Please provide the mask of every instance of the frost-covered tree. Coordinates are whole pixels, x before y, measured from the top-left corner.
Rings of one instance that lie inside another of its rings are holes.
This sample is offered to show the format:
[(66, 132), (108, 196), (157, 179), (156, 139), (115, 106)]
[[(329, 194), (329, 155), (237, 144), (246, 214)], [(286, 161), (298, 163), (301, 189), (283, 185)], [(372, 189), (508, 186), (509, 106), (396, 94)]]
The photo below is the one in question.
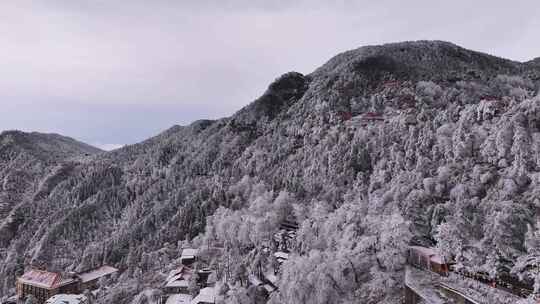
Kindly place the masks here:
[[(119, 275), (103, 283), (97, 303), (128, 303), (151, 289), (162, 284), (166, 273), (178, 265), (181, 248), (197, 247), (205, 252), (203, 261), (216, 269), (217, 285), (232, 287), (219, 295), (222, 303), (260, 301), (258, 290), (246, 279), (251, 275), (263, 276), (276, 269), (279, 288), (268, 300), (275, 303), (397, 303), (403, 283), (404, 251), (409, 242), (438, 247), (440, 252), (468, 270), (486, 271), (495, 276), (510, 271), (532, 279), (535, 275), (533, 266), (517, 267), (537, 258), (533, 245), (536, 234), (535, 211), (540, 204), (540, 99), (536, 96), (538, 63), (518, 63), (466, 50), (449, 43), (424, 41), (365, 47), (338, 55), (309, 75), (290, 72), (275, 80), (261, 97), (232, 116), (216, 120), (200, 120), (186, 126), (176, 126), (143, 142), (106, 153), (59, 136), (10, 131), (0, 134), (0, 297), (13, 293), (15, 280), (30, 264), (58, 270), (82, 270), (108, 263), (123, 270)], [(279, 249), (273, 239), (284, 219), (296, 219), (300, 227), (287, 247), (290, 259), (280, 267), (273, 255)]]

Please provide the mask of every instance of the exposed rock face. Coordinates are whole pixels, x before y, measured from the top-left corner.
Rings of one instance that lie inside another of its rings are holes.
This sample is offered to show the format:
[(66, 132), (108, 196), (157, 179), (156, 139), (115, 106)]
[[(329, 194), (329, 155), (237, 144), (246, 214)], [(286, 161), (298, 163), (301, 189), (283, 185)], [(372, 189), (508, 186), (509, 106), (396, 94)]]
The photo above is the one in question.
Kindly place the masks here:
[[(360, 218), (398, 213), (411, 223), (410, 228), (416, 242), (431, 245), (435, 242), (461, 259), (465, 267), (476, 265), (491, 271), (495, 264), (507, 270), (533, 251), (524, 234), (536, 231), (534, 211), (539, 205), (540, 166), (540, 100), (536, 96), (539, 69), (536, 61), (520, 63), (464, 49), (448, 42), (422, 41), (364, 47), (338, 55), (311, 74), (287, 73), (276, 80), (261, 97), (228, 119), (198, 121), (188, 126), (176, 126), (142, 143), (95, 155), (96, 149), (57, 137), (35, 137), (31, 134), (9, 133), (0, 135), (0, 176), (3, 181), (0, 203), (9, 200), (10, 206), (0, 220), (0, 296), (12, 289), (14, 276), (27, 264), (45, 265), (52, 269), (82, 269), (105, 261), (125, 269), (134, 269), (145, 254), (158, 251), (164, 244), (194, 237), (205, 229), (206, 219), (220, 206), (235, 210), (246, 208), (252, 202), (237, 190), (245, 176), (276, 194), (286, 190), (304, 210), (311, 210), (315, 202), (325, 201), (330, 212), (338, 212), (342, 206), (357, 206)], [(349, 117), (375, 111), (385, 121), (352, 128)], [(380, 267), (381, 273), (401, 270), (396, 266), (385, 266), (383, 256), (377, 259), (350, 261), (358, 267)], [(357, 287), (342, 286), (343, 298), (357, 294), (379, 276), (357, 277)], [(342, 250), (331, 246), (313, 245), (305, 240), (305, 257), (313, 248), (327, 253)], [(73, 158), (84, 154), (94, 155), (82, 162)], [(335, 271), (344, 274), (353, 272), (348, 268)], [(50, 148), (62, 144), (61, 152)], [(390, 296), (397, 286), (387, 288)], [(353, 231), (369, 231), (364, 226)], [(347, 235), (341, 230), (335, 238)], [(305, 215), (307, 225), (311, 215)], [(372, 235), (383, 234), (378, 229)]]

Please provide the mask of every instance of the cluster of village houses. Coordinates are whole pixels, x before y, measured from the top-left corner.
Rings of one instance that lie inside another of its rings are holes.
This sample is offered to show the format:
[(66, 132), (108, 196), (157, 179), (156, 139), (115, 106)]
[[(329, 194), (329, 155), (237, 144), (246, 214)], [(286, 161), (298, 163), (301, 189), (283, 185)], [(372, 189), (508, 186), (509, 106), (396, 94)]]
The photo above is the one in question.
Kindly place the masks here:
[[(182, 251), (180, 260), (182, 265), (170, 272), (162, 288), (163, 294), (160, 300), (160, 304), (214, 304), (217, 292), (216, 287), (215, 276), (212, 275), (214, 270), (207, 268), (202, 268), (198, 270), (193, 270), (192, 265), (199, 260), (199, 249), (187, 248)], [(273, 237), (274, 246), (277, 250), (273, 254), (277, 262), (276, 267), (265, 273), (260, 272), (250, 274), (248, 277), (249, 284), (263, 288), (269, 294), (277, 290), (278, 274), (282, 263), (288, 259), (289, 255), (289, 251), (296, 236), (296, 231), (299, 227), (294, 220), (289, 220), (282, 223), (279, 231)], [(196, 275), (196, 283), (200, 289), (199, 293), (194, 298), (191, 293), (190, 286), (193, 282), (193, 275)]]
[[(34, 300), (34, 304), (88, 304), (90, 299), (83, 293), (87, 290), (95, 295), (100, 279), (109, 277), (119, 271), (115, 268), (106, 265), (79, 273), (63, 273), (34, 269), (29, 270), (17, 279), (16, 286), (16, 295), (3, 302), (9, 304), (23, 304), (31, 296)], [(214, 271), (207, 267), (194, 269), (193, 265), (199, 261), (199, 249), (187, 248), (182, 250), (180, 261), (181, 265), (170, 272), (161, 288), (162, 294), (159, 300), (160, 304), (214, 304), (217, 292)], [(268, 254), (272, 254), (277, 262), (274, 268), (265, 273), (261, 271), (248, 275), (249, 284), (263, 288), (269, 294), (277, 290), (277, 282), (281, 264), (288, 259), (290, 250), (296, 236), (297, 224), (295, 220), (286, 220), (281, 224), (280, 229), (273, 237), (273, 251), (269, 247), (265, 248)], [(193, 296), (193, 284), (197, 284), (198, 294)]]
[[(281, 269), (281, 265), (288, 260), (290, 251), (296, 238), (296, 232), (298, 229), (298, 224), (294, 218), (289, 218), (282, 223), (278, 232), (274, 234), (273, 241), (274, 245), (273, 247), (277, 250), (272, 254), (277, 262), (277, 266), (264, 273), (258, 272), (254, 274), (250, 274), (248, 278), (249, 281), (252, 285), (264, 288), (269, 295), (278, 289), (278, 275)], [(269, 252), (270, 252), (270, 248), (264, 248)]]
[[(160, 298), (160, 304), (211, 304), (215, 303), (216, 290), (215, 289), (215, 281), (213, 281), (211, 277), (213, 270), (206, 268), (195, 270), (190, 267), (197, 261), (199, 252), (197, 249), (188, 248), (182, 250), (180, 267), (175, 269), (170, 272), (162, 289), (164, 295)], [(200, 288), (198, 295), (194, 297), (191, 294), (190, 286), (192, 279), (196, 274), (196, 283)]]
[(29, 298), (34, 298), (34, 304), (87, 304), (89, 301), (88, 297), (82, 294), (86, 290), (97, 290), (99, 279), (108, 277), (118, 272), (118, 269), (105, 265), (104, 266), (79, 273), (69, 272), (71, 273), (63, 273), (53, 272), (35, 269), (31, 269), (18, 278), (16, 284), (16, 295), (10, 298), (4, 303), (15, 304), (24, 303)]

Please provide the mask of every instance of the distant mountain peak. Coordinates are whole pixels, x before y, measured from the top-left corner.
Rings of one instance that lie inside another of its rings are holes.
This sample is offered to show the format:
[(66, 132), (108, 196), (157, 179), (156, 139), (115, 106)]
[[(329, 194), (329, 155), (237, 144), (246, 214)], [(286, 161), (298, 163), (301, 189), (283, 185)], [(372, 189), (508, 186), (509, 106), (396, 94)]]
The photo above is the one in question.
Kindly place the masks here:
[(9, 130), (0, 133), (0, 148), (5, 148), (9, 145), (13, 147), (17, 147), (34, 154), (40, 158), (48, 158), (52, 157), (59, 158), (67, 158), (81, 156), (87, 156), (103, 152), (100, 149), (74, 139), (57, 134), (51, 133), (25, 132), (18, 130)]
[(288, 72), (279, 77), (273, 82), (269, 86), (264, 94), (238, 113), (236, 117), (242, 120), (251, 121), (256, 121), (262, 118), (273, 120), (277, 115), (300, 99), (307, 90), (310, 79), (302, 74), (297, 72)]
[(493, 77), (499, 74), (507, 73), (511, 74), (516, 73), (521, 69), (521, 63), (466, 49), (449, 42), (441, 41), (407, 41), (380, 45), (364, 46), (357, 49), (342, 53), (334, 57), (319, 69), (314, 72), (314, 76), (324, 74), (331, 75), (353, 73), (365, 75), (368, 82), (375, 82), (390, 78), (405, 80), (428, 80), (448, 82), (473, 79), (477, 78), (481, 75), (486, 78)]

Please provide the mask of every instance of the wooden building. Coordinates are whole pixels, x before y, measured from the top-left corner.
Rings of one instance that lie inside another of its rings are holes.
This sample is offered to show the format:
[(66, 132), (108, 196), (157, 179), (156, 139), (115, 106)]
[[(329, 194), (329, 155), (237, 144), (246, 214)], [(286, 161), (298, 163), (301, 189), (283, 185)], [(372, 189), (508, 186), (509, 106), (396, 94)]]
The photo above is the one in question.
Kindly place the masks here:
[(20, 301), (24, 301), (30, 294), (37, 300), (37, 304), (41, 304), (45, 303), (47, 299), (59, 294), (79, 294), (87, 289), (91, 290), (97, 288), (97, 283), (100, 278), (109, 276), (119, 270), (109, 266), (103, 266), (92, 270), (80, 273), (69, 273), (65, 274), (33, 269), (26, 272), (18, 278), (16, 283), (17, 297)]
[(418, 246), (409, 246), (408, 250), (407, 261), (409, 264), (425, 270), (431, 271), (437, 273), (441, 275), (448, 275), (449, 269), (449, 265), (441, 255), (439, 255), (435, 249)]
[(170, 272), (170, 273), (162, 289), (165, 294), (177, 294), (182, 293), (189, 294), (189, 282), (193, 274), (193, 269), (183, 265), (178, 268)]
[(16, 287), (18, 299), (21, 300), (25, 300), (30, 294), (36, 299), (38, 304), (41, 304), (54, 295), (64, 293), (78, 293), (79, 289), (79, 281), (76, 276), (64, 275), (57, 273), (38, 270), (30, 270), (17, 279)]
[(182, 254), (181, 255), (180, 260), (183, 265), (189, 266), (191, 265), (197, 260), (199, 253), (198, 249), (188, 248), (182, 250)]

